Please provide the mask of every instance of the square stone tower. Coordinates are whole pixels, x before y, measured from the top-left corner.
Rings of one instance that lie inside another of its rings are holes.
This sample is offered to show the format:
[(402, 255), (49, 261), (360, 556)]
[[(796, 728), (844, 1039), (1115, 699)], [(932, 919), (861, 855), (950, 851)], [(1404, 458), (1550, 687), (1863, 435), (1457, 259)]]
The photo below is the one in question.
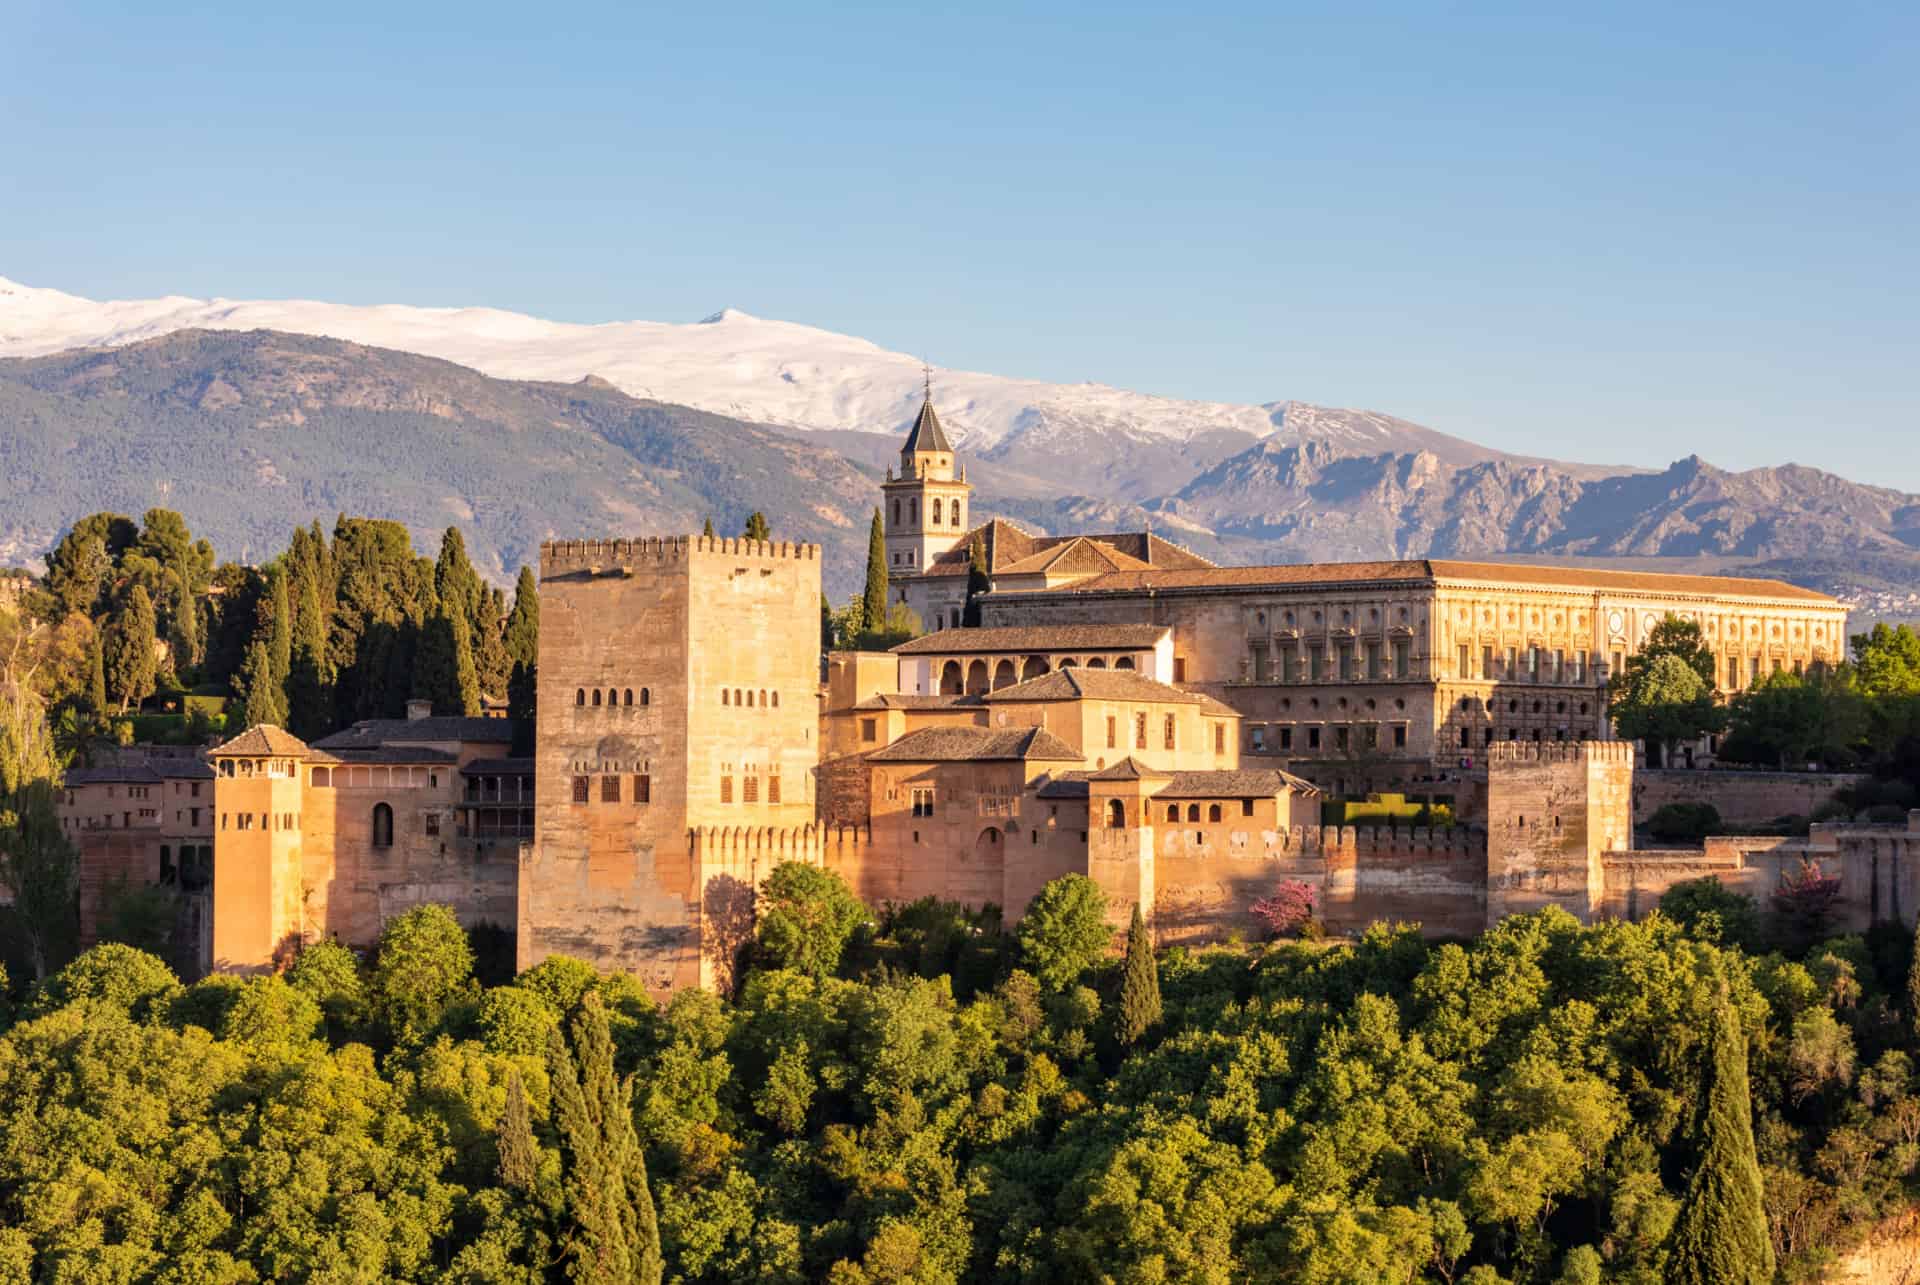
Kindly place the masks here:
[(309, 751), (303, 742), (275, 726), (260, 724), (210, 751), (209, 757), (215, 774), (213, 804), (217, 858), (214, 864), (212, 966), (219, 971), (264, 972), (287, 962), (308, 928), (302, 858), (304, 822), (303, 774)]
[(635, 973), (656, 990), (698, 984), (702, 876), (689, 839), (694, 828), (803, 828), (814, 821), (813, 772), (818, 760), (820, 556), (818, 546), (704, 536), (548, 543), (541, 550), (534, 843), (519, 881), (518, 962), (524, 969), (557, 952)]
[(1584, 922), (1591, 922), (1604, 895), (1603, 854), (1632, 847), (1633, 741), (1589, 741), (1562, 743), (1497, 742), (1487, 748), (1487, 920), (1489, 927), (1507, 914), (1522, 913), (1557, 903)]

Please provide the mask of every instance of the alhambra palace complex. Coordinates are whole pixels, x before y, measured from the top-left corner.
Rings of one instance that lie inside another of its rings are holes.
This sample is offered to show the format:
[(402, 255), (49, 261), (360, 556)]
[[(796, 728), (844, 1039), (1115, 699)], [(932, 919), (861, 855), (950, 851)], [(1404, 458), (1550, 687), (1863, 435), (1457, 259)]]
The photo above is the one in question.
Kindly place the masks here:
[[(270, 968), (303, 939), (371, 945), (386, 918), (426, 901), (514, 932), (522, 968), (556, 952), (635, 972), (658, 991), (722, 981), (751, 928), (753, 889), (779, 861), (805, 860), (839, 873), (869, 905), (933, 896), (1019, 912), (1049, 879), (1079, 871), (1105, 888), (1117, 924), (1141, 904), (1162, 944), (1218, 939), (1251, 926), (1247, 908), (1286, 877), (1314, 884), (1332, 928), (1405, 918), (1442, 933), (1472, 933), (1502, 915), (1558, 903), (1582, 919), (1644, 916), (1673, 882), (1709, 874), (1762, 897), (1805, 858), (1840, 876), (1848, 920), (1915, 916), (1920, 828), (1815, 825), (1809, 838), (1710, 838), (1703, 850), (1636, 851), (1633, 822), (1667, 801), (1706, 799), (1733, 821), (1812, 811), (1839, 781), (1804, 774), (1637, 770), (1633, 744), (1610, 739), (1603, 685), (1665, 614), (1699, 620), (1728, 689), (1845, 654), (1845, 608), (1831, 598), (1779, 582), (1434, 560), (1220, 568), (1152, 534), (1035, 537), (1001, 520), (969, 527), (970, 489), (929, 402), (883, 486), (890, 589), (931, 631), (887, 653), (819, 655), (820, 552), (816, 546), (697, 537), (559, 542), (542, 546), (536, 754), (515, 759), (507, 720), (433, 716), (363, 723), (310, 744), (263, 725), (200, 755), (70, 773), (64, 808), (82, 851), (82, 934), (96, 932), (103, 891), (118, 880), (177, 883), (194, 908), (200, 969)], [(1352, 829), (1319, 824), (1322, 799), (1386, 790), (1450, 804), (1460, 824), (1447, 828)], [(977, 628), (960, 628), (975, 540), (991, 579)]]

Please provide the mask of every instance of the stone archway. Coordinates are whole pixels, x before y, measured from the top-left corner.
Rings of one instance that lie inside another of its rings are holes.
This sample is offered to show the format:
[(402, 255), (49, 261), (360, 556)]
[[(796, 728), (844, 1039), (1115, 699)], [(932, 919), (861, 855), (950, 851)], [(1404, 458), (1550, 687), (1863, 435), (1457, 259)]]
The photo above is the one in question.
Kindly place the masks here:
[(981, 694), (990, 690), (987, 665), (985, 661), (977, 659), (968, 664), (965, 686), (966, 694)]
[(1135, 663), (1131, 657), (1121, 657), (1115, 661), (1113, 668), (1117, 670), (1135, 670)]
[(1104, 658), (1098, 657), (1093, 657), (1087, 661), (1087, 668), (1092, 669), (1106, 669), (1106, 664)]
[(1013, 685), (1017, 680), (1014, 662), (1009, 659), (1001, 659), (995, 667), (992, 682), (992, 686), (994, 690)]
[(960, 695), (964, 691), (961, 664), (956, 660), (948, 660), (942, 667), (939, 685), (939, 693), (945, 695)]
[(1025, 660), (1022, 670), (1021, 677), (1023, 681), (1032, 679), (1043, 675), (1048, 672), (1048, 666), (1044, 657), (1038, 656), (1030, 656)]

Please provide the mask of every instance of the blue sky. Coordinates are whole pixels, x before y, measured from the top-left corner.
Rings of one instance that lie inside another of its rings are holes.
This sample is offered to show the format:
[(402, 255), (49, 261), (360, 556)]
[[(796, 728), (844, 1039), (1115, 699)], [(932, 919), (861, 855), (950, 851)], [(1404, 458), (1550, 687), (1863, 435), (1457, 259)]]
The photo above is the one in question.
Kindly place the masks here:
[(1731, 468), (1796, 461), (1919, 492), (1920, 326), (1920, 8), (1910, 4), (1001, 6), (202, 4), (170, 15), (147, 6), (0, 0), (0, 275), (100, 298), (182, 294), (501, 306), (565, 320), (692, 320), (725, 306), (856, 334), (949, 366), (1235, 401), (1289, 398), (1378, 409), (1512, 451), (1655, 467), (1692, 452)]

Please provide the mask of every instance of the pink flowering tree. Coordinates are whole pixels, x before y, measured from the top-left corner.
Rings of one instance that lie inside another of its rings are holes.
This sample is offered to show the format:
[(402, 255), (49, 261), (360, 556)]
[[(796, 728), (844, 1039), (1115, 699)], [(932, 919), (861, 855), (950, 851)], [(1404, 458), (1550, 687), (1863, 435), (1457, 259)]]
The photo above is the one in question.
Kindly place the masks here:
[(1304, 881), (1289, 879), (1280, 881), (1273, 894), (1256, 902), (1251, 909), (1252, 916), (1274, 937), (1297, 933), (1313, 923), (1318, 899), (1317, 888)]

